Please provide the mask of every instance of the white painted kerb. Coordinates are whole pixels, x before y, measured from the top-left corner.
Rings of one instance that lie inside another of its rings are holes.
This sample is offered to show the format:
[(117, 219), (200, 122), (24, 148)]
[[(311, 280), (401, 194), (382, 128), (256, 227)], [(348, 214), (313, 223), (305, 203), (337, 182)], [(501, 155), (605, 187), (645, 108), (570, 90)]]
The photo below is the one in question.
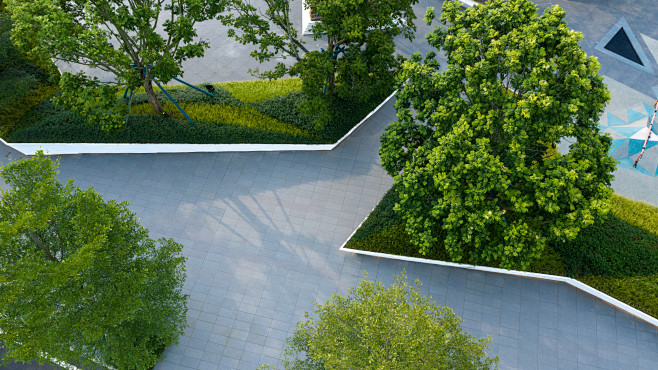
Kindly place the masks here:
[(139, 154), (162, 153), (192, 153), (215, 152), (256, 152), (279, 151), (329, 151), (334, 149), (350, 136), (363, 124), (378, 111), (391, 99), (395, 96), (397, 89), (339, 140), (333, 144), (121, 144), (99, 143), (8, 143), (1, 139), (2, 143), (25, 155), (34, 155), (39, 149), (48, 155), (87, 154)]
[[(347, 241), (340, 247), (340, 251), (383, 258), (443, 266), (459, 268), (470, 270), (488, 272), (528, 278), (532, 278), (557, 282), (568, 284), (589, 294), (656, 327), (658, 327), (658, 319), (651, 316), (587, 285), (577, 280), (567, 277), (545, 274), (488, 267), (463, 264), (412, 257), (403, 256), (374, 252), (345, 248)], [(349, 242), (352, 236), (348, 237)]]

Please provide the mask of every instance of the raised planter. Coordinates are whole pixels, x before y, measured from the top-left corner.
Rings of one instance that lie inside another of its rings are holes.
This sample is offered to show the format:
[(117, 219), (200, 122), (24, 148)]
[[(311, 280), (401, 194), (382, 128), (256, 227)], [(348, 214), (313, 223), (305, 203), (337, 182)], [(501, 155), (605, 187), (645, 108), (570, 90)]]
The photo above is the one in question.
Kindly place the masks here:
[(553, 275), (489, 267), (464, 264), (413, 257), (404, 256), (346, 248), (346, 245), (367, 218), (367, 216), (341, 246), (339, 250), (357, 254), (403, 261), (458, 268), (469, 270), (488, 272), (514, 276), (544, 280), (564, 283), (591, 295), (629, 314), (658, 328), (658, 319), (591, 287), (577, 280), (568, 277)]
[(40, 150), (47, 155), (88, 154), (136, 154), (159, 153), (190, 153), (213, 152), (256, 152), (279, 151), (327, 151), (332, 150), (350, 136), (385, 104), (395, 96), (395, 91), (390, 95), (372, 111), (339, 140), (333, 144), (135, 144), (123, 143), (119, 144), (103, 143), (9, 143), (1, 139), (2, 143), (24, 155), (33, 155)]

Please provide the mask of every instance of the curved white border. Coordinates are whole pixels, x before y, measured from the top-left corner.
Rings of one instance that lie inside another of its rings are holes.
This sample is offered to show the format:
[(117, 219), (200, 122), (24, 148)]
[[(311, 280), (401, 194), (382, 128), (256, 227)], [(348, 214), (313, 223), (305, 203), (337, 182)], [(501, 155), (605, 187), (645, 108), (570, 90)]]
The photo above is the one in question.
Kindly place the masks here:
[(625, 312), (658, 328), (658, 319), (651, 316), (633, 307), (591, 287), (575, 279), (567, 277), (554, 275), (497, 268), (456, 263), (444, 261), (404, 256), (346, 248), (345, 246), (369, 216), (368, 215), (352, 233), (342, 245), (339, 249), (341, 251), (370, 256), (412, 262), (430, 264), (471, 270), (488, 272), (528, 278), (532, 278), (557, 282), (564, 283), (589, 294)]
[(391, 99), (395, 96), (396, 90), (390, 95), (339, 140), (333, 144), (121, 144), (99, 143), (8, 143), (0, 138), (2, 143), (24, 155), (34, 155), (39, 149), (48, 155), (87, 154), (136, 154), (159, 153), (190, 153), (213, 152), (255, 152), (278, 151), (329, 151), (334, 149), (355, 132), (360, 126), (377, 112)]

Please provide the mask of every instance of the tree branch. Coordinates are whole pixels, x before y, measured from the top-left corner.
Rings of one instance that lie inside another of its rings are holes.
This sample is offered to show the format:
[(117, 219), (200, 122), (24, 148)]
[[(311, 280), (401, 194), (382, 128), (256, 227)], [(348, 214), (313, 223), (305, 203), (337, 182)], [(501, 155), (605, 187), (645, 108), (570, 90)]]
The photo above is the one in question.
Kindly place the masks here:
[(32, 230), (28, 229), (26, 229), (26, 231), (29, 235), (32, 240), (44, 251), (49, 260), (53, 261), (54, 262), (61, 262), (55, 258), (50, 252), (49, 250), (36, 235)]

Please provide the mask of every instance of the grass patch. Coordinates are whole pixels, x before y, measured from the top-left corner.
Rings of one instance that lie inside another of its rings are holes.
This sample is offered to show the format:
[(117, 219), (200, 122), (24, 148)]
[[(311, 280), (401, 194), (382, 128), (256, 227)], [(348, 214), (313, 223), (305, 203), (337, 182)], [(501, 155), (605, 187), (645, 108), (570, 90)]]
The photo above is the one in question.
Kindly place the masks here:
[[(546, 246), (539, 259), (533, 261), (527, 271), (563, 276), (573, 277), (654, 317), (658, 317), (658, 208), (645, 203), (630, 200), (614, 194), (611, 201), (612, 206), (610, 215), (596, 224), (584, 229), (574, 241)], [(347, 248), (420, 258), (449, 261), (447, 254), (443, 248), (436, 248), (428, 255), (421, 255), (406, 233), (404, 220), (392, 209), (399, 199), (394, 186), (386, 194), (346, 245)]]
[(291, 93), (296, 91), (300, 91), (302, 87), (302, 81), (298, 78), (287, 78), (275, 80), (259, 80), (235, 82), (214, 83), (213, 86), (223, 88), (236, 98), (245, 103), (252, 103), (271, 99)]

